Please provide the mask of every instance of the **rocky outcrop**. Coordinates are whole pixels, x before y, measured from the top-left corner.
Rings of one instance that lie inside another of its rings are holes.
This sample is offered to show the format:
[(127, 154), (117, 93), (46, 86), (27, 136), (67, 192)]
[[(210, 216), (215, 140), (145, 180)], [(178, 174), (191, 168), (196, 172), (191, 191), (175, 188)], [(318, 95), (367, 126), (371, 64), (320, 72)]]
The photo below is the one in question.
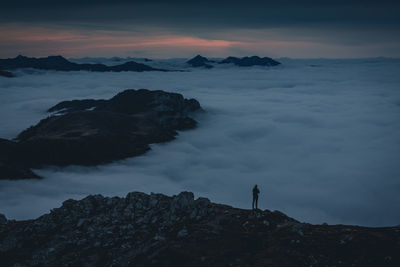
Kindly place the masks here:
[(15, 77), (13, 73), (6, 71), (0, 70), (0, 76), (4, 77), (9, 78)]
[(339, 225), (313, 225), (299, 222), (278, 211), (260, 210), (255, 211), (239, 209), (224, 205), (215, 204), (204, 198), (195, 199), (192, 193), (186, 191), (171, 197), (160, 194), (146, 194), (138, 192), (128, 193), (125, 198), (115, 197), (110, 198), (99, 195), (92, 195), (78, 201), (74, 200), (66, 200), (60, 208), (53, 209), (50, 213), (33, 220), (23, 221), (11, 221), (0, 215), (0, 261), (3, 266), (240, 266), (400, 266), (400, 227), (373, 228)]
[(213, 66), (207, 63), (211, 63), (213, 62), (209, 60), (205, 57), (203, 57), (199, 55), (197, 55), (197, 56), (185, 62), (193, 67), (203, 67), (208, 69), (213, 68)]
[(264, 66), (276, 66), (282, 63), (280, 63), (270, 58), (266, 57), (261, 58), (257, 56), (254, 56), (250, 57), (245, 57), (241, 58), (233, 57), (228, 57), (218, 63), (223, 64), (232, 63), (238, 66), (253, 66), (257, 65)]
[(16, 141), (0, 140), (0, 169), (0, 178), (27, 178), (27, 176), (35, 177), (29, 168), (38, 167), (45, 165), (68, 165), (72, 164), (85, 165), (96, 165), (142, 154), (149, 150), (149, 144), (169, 141), (174, 139), (177, 134), (176, 130), (195, 129), (197, 122), (189, 117), (193, 112), (201, 110), (200, 104), (194, 99), (186, 99), (180, 94), (142, 89), (136, 90), (130, 89), (122, 92), (108, 100), (82, 100), (64, 101), (49, 109), (54, 114), (40, 121), (37, 125), (30, 127), (19, 134)]
[(114, 72), (129, 71), (141, 72), (146, 71), (166, 71), (168, 70), (154, 68), (144, 64), (131, 61), (127, 62), (123, 64), (112, 66), (108, 66), (101, 64), (79, 64), (71, 62), (61, 56), (51, 56), (44, 58), (31, 58), (19, 55), (15, 58), (4, 59), (0, 59), (0, 69), (11, 70), (23, 68), (30, 68), (46, 70), (69, 71), (79, 71), (83, 70), (88, 71), (103, 72), (110, 71)]

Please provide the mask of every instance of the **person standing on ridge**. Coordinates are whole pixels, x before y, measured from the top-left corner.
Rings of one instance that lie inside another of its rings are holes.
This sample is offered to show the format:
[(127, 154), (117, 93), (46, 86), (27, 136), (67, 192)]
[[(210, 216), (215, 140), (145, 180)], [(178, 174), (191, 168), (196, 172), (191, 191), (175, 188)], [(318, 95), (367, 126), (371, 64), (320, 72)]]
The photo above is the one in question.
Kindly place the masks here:
[(255, 206), (255, 209), (258, 209), (258, 196), (260, 192), (260, 191), (257, 186), (258, 185), (255, 185), (252, 191), (253, 191), (253, 198), (252, 207), (253, 211)]

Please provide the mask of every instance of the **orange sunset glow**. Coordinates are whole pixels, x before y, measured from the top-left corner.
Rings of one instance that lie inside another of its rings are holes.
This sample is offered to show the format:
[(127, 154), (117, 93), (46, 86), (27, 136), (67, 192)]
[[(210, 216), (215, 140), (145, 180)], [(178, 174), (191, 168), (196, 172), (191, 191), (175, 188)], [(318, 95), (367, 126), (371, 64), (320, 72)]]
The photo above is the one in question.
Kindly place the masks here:
[(3, 48), (0, 52), (3, 56), (23, 54), (33, 56), (43, 56), (51, 54), (60, 54), (68, 57), (91, 56), (130, 56), (128, 55), (163, 58), (191, 56), (195, 53), (202, 53), (212, 56), (246, 55), (250, 53), (266, 54), (276, 57), (284, 55), (291, 57), (318, 57), (322, 55), (329, 58), (340, 54), (341, 57), (359, 57), (368, 52), (371, 56), (378, 56), (383, 46), (388, 52), (396, 50), (397, 44), (386, 43), (363, 45), (353, 44), (349, 45), (338, 43), (326, 43), (314, 38), (305, 40), (297, 37), (282, 39), (277, 29), (236, 30), (226, 31), (208, 37), (180, 34), (168, 31), (162, 28), (151, 28), (147, 31), (123, 30), (87, 30), (11, 24), (0, 27)]

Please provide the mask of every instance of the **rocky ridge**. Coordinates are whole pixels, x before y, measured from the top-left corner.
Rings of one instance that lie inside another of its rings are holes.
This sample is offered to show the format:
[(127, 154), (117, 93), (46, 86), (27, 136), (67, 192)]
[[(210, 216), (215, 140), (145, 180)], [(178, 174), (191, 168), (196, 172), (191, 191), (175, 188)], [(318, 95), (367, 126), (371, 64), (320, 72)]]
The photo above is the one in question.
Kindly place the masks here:
[(400, 266), (400, 227), (373, 228), (341, 225), (313, 225), (299, 222), (278, 211), (260, 210), (255, 211), (239, 209), (224, 205), (212, 203), (206, 198), (194, 199), (194, 194), (186, 191), (171, 197), (160, 194), (128, 193), (125, 198), (92, 195), (80, 200), (67, 200), (60, 207), (34, 220), (20, 221), (8, 220), (0, 214), (0, 261), (3, 266)]

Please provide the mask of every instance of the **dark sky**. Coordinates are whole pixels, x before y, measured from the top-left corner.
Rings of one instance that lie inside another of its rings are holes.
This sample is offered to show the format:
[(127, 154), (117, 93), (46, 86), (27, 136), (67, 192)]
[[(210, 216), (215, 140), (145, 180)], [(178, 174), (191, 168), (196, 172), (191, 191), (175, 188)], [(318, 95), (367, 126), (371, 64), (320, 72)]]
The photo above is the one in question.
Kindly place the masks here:
[(0, 12), (0, 57), (10, 57), (20, 53), (33, 56), (39, 56), (58, 53), (70, 56), (114, 56), (185, 57), (199, 53), (209, 56), (243, 55), (256, 54), (277, 57), (374, 57), (379, 56), (400, 57), (400, 1), (344, 1), (340, 0), (334, 1), (252, 1), (163, 1), (159, 0), (143, 1), (115, 0), (111, 1), (43, 0), (2, 0)]

